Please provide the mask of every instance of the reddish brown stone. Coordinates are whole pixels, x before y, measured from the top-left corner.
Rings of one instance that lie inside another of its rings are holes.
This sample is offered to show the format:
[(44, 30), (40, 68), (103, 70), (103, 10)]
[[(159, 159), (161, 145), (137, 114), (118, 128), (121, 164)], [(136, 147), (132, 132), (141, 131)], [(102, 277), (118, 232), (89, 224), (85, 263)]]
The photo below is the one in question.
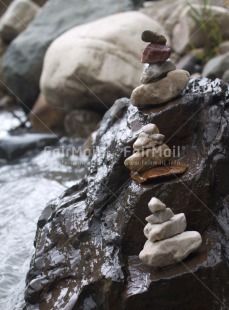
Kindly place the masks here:
[(151, 64), (155, 63), (162, 62), (166, 61), (170, 56), (171, 52), (171, 47), (164, 45), (150, 43), (144, 50), (143, 53), (141, 61), (143, 63), (147, 63)]
[(168, 165), (164, 166), (158, 166), (144, 172), (131, 172), (131, 178), (141, 184), (144, 183), (156, 180), (156, 179), (168, 177), (179, 174), (183, 174), (186, 170), (187, 168), (185, 164), (176, 162), (172, 162)]

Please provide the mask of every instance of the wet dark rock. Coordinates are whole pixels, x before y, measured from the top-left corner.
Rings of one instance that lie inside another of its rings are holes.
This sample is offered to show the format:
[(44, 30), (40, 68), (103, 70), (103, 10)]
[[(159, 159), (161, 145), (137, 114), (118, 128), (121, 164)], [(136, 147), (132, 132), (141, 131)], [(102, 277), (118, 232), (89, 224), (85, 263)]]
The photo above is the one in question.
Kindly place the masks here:
[(33, 133), (35, 134), (24, 134), (15, 136), (11, 135), (9, 135), (3, 138), (0, 138), (0, 159), (9, 160), (10, 160), (14, 159), (35, 148), (40, 149), (46, 146), (55, 144), (58, 140), (58, 138), (56, 135), (48, 134), (37, 134)]
[[(227, 309), (229, 302), (228, 292), (229, 288), (229, 225), (228, 221), (229, 207), (229, 146), (228, 142), (229, 134), (229, 90), (220, 80), (210, 81), (206, 79), (197, 79), (190, 81), (183, 95), (170, 104), (164, 106), (140, 111), (126, 99), (118, 100), (104, 117), (96, 137), (90, 172), (86, 178), (67, 191), (59, 198), (46, 208), (39, 221), (35, 243), (36, 248), (27, 277), (27, 286), (25, 294), (28, 310), (49, 309), (55, 310), (60, 309), (107, 309), (111, 310), (124, 309), (137, 309), (169, 310), (178, 308), (186, 310), (201, 309), (212, 310)], [(185, 213), (188, 225), (187, 230), (196, 230), (203, 235), (203, 244), (197, 253), (192, 254), (181, 264), (161, 269), (153, 269), (143, 264), (137, 256), (145, 243), (143, 230), (146, 223), (145, 218), (148, 214), (148, 201), (154, 196), (171, 206), (173, 213)], [(138, 136), (141, 127), (148, 123), (155, 123), (167, 139), (166, 143), (171, 148), (180, 146), (182, 160), (189, 169), (181, 176), (145, 185), (138, 184), (130, 178), (128, 169), (124, 167), (124, 159), (132, 153), (131, 147)]]

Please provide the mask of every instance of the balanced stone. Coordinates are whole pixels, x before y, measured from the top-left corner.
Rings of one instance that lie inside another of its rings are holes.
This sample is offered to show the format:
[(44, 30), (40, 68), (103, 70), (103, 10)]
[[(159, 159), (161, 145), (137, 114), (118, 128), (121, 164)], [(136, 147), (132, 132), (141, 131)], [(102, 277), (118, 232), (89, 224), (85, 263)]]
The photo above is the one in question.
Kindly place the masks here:
[(158, 32), (149, 31), (151, 30), (146, 30), (142, 33), (141, 37), (144, 42), (150, 42), (152, 43), (165, 45), (167, 41), (165, 37), (164, 36), (157, 33)]
[(199, 248), (202, 242), (201, 236), (198, 232), (192, 231), (187, 231), (173, 237), (160, 241), (156, 242), (146, 241), (145, 245), (143, 249), (139, 255), (140, 259), (146, 264), (153, 267), (162, 267), (170, 265), (175, 263), (180, 262), (184, 259), (191, 253)]
[(151, 84), (145, 84), (141, 85), (134, 89), (130, 98), (133, 105), (139, 107), (143, 107), (149, 105), (155, 105), (164, 103), (169, 101), (179, 96), (186, 86), (189, 80), (190, 76), (188, 72), (184, 70), (174, 70), (168, 73), (167, 77), (166, 77)]
[(142, 131), (149, 134), (155, 134), (159, 133), (159, 129), (158, 128), (155, 124), (148, 124), (142, 127)]
[(150, 43), (144, 50), (143, 53), (141, 61), (143, 63), (147, 63), (152, 64), (165, 61), (170, 57), (171, 53), (171, 47), (164, 45), (162, 45)]
[(133, 145), (134, 150), (144, 149), (157, 146), (162, 144), (165, 137), (164, 135), (160, 134), (146, 134), (145, 132), (141, 132), (143, 133), (140, 133), (138, 138)]
[(152, 134), (150, 137), (152, 141), (155, 141), (160, 144), (162, 143), (165, 137), (163, 134)]
[(138, 137), (134, 144), (133, 143), (133, 147), (134, 149), (139, 148), (149, 143), (150, 141), (150, 134), (144, 133), (146, 132), (141, 132)]
[(146, 84), (154, 81), (166, 76), (169, 72), (175, 70), (176, 68), (172, 61), (170, 60), (168, 60), (165, 62), (154, 64), (145, 64), (144, 67), (141, 79), (141, 83), (144, 84)]
[(180, 213), (173, 216), (170, 220), (165, 222), (161, 224), (152, 224), (148, 223), (145, 227), (144, 229), (144, 233), (148, 240), (152, 241), (153, 242), (157, 240), (162, 240), (173, 236), (180, 233), (184, 232), (186, 228), (186, 219), (184, 213)]
[(143, 171), (145, 171), (155, 166), (161, 165), (162, 164), (166, 161), (170, 159), (172, 155), (172, 152), (170, 148), (165, 144), (164, 144), (157, 147), (148, 149), (142, 151), (138, 151), (126, 159), (124, 163), (127, 168), (132, 171), (138, 172)]
[(149, 210), (153, 213), (164, 210), (166, 209), (166, 205), (159, 200), (158, 198), (154, 197), (153, 197), (148, 204), (148, 206)]
[(146, 221), (151, 224), (158, 224), (163, 223), (167, 221), (173, 217), (174, 215), (174, 214), (170, 208), (166, 208), (165, 210), (159, 211), (151, 215), (146, 218)]

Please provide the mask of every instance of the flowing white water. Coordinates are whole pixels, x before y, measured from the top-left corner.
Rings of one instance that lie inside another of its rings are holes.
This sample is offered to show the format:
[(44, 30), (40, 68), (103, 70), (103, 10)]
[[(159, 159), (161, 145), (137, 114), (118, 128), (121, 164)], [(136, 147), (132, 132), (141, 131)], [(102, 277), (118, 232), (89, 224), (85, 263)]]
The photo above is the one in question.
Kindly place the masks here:
[[(46, 204), (52, 199), (57, 197), (68, 187), (72, 185), (75, 181), (83, 176), (85, 172), (85, 166), (75, 165), (76, 162), (80, 160), (79, 157), (73, 155), (67, 158), (62, 152), (53, 152), (52, 148), (48, 151), (33, 151), (24, 155), (22, 158), (11, 163), (3, 163), (0, 167), (0, 309), (9, 310), (19, 310), (23, 309), (24, 301), (23, 297), (25, 285), (25, 278), (29, 267), (29, 263), (33, 252), (33, 243), (35, 235), (37, 221)], [(5, 121), (0, 123), (1, 135), (4, 135), (4, 130), (7, 130), (13, 126), (17, 125), (17, 121), (9, 114), (5, 113), (4, 116), (0, 113), (0, 119)], [(74, 166), (71, 165), (74, 159)], [(54, 148), (58, 149), (60, 145)]]

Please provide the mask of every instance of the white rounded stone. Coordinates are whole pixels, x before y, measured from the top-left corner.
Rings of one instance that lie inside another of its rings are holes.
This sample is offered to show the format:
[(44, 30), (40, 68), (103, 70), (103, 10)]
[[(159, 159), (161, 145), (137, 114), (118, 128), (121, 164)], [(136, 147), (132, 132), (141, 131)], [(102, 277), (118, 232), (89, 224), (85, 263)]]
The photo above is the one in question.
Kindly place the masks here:
[(187, 231), (167, 239), (160, 241), (156, 242), (152, 242), (147, 240), (142, 251), (140, 252), (139, 257), (144, 263), (150, 266), (155, 267), (162, 267), (174, 264), (180, 262), (184, 259), (191, 253), (197, 250), (200, 246), (202, 242), (201, 236), (198, 232), (192, 231)]
[(170, 208), (167, 208), (164, 210), (156, 212), (153, 214), (147, 217), (146, 216), (146, 221), (151, 224), (154, 224), (163, 223), (167, 221), (173, 217), (174, 215), (174, 214)]
[(160, 133), (158, 127), (154, 124), (148, 124), (142, 127), (142, 131), (148, 134), (158, 134)]
[(148, 240), (152, 241), (153, 242), (158, 240), (162, 240), (168, 238), (169, 238), (177, 234), (184, 232), (186, 228), (186, 219), (184, 213), (174, 215), (170, 220), (160, 224), (152, 224), (148, 223), (145, 227), (144, 229), (144, 233)]
[(166, 207), (167, 206), (158, 199), (159, 198), (153, 197), (148, 204), (149, 210), (153, 213), (157, 212), (158, 211), (164, 210)]
[(165, 78), (161, 79), (149, 84), (143, 84), (134, 89), (130, 99), (132, 104), (137, 107), (142, 107), (153, 105), (157, 105), (168, 102), (174, 99), (180, 95), (185, 88), (189, 80), (190, 75), (187, 71), (183, 70), (174, 70), (170, 72)]

